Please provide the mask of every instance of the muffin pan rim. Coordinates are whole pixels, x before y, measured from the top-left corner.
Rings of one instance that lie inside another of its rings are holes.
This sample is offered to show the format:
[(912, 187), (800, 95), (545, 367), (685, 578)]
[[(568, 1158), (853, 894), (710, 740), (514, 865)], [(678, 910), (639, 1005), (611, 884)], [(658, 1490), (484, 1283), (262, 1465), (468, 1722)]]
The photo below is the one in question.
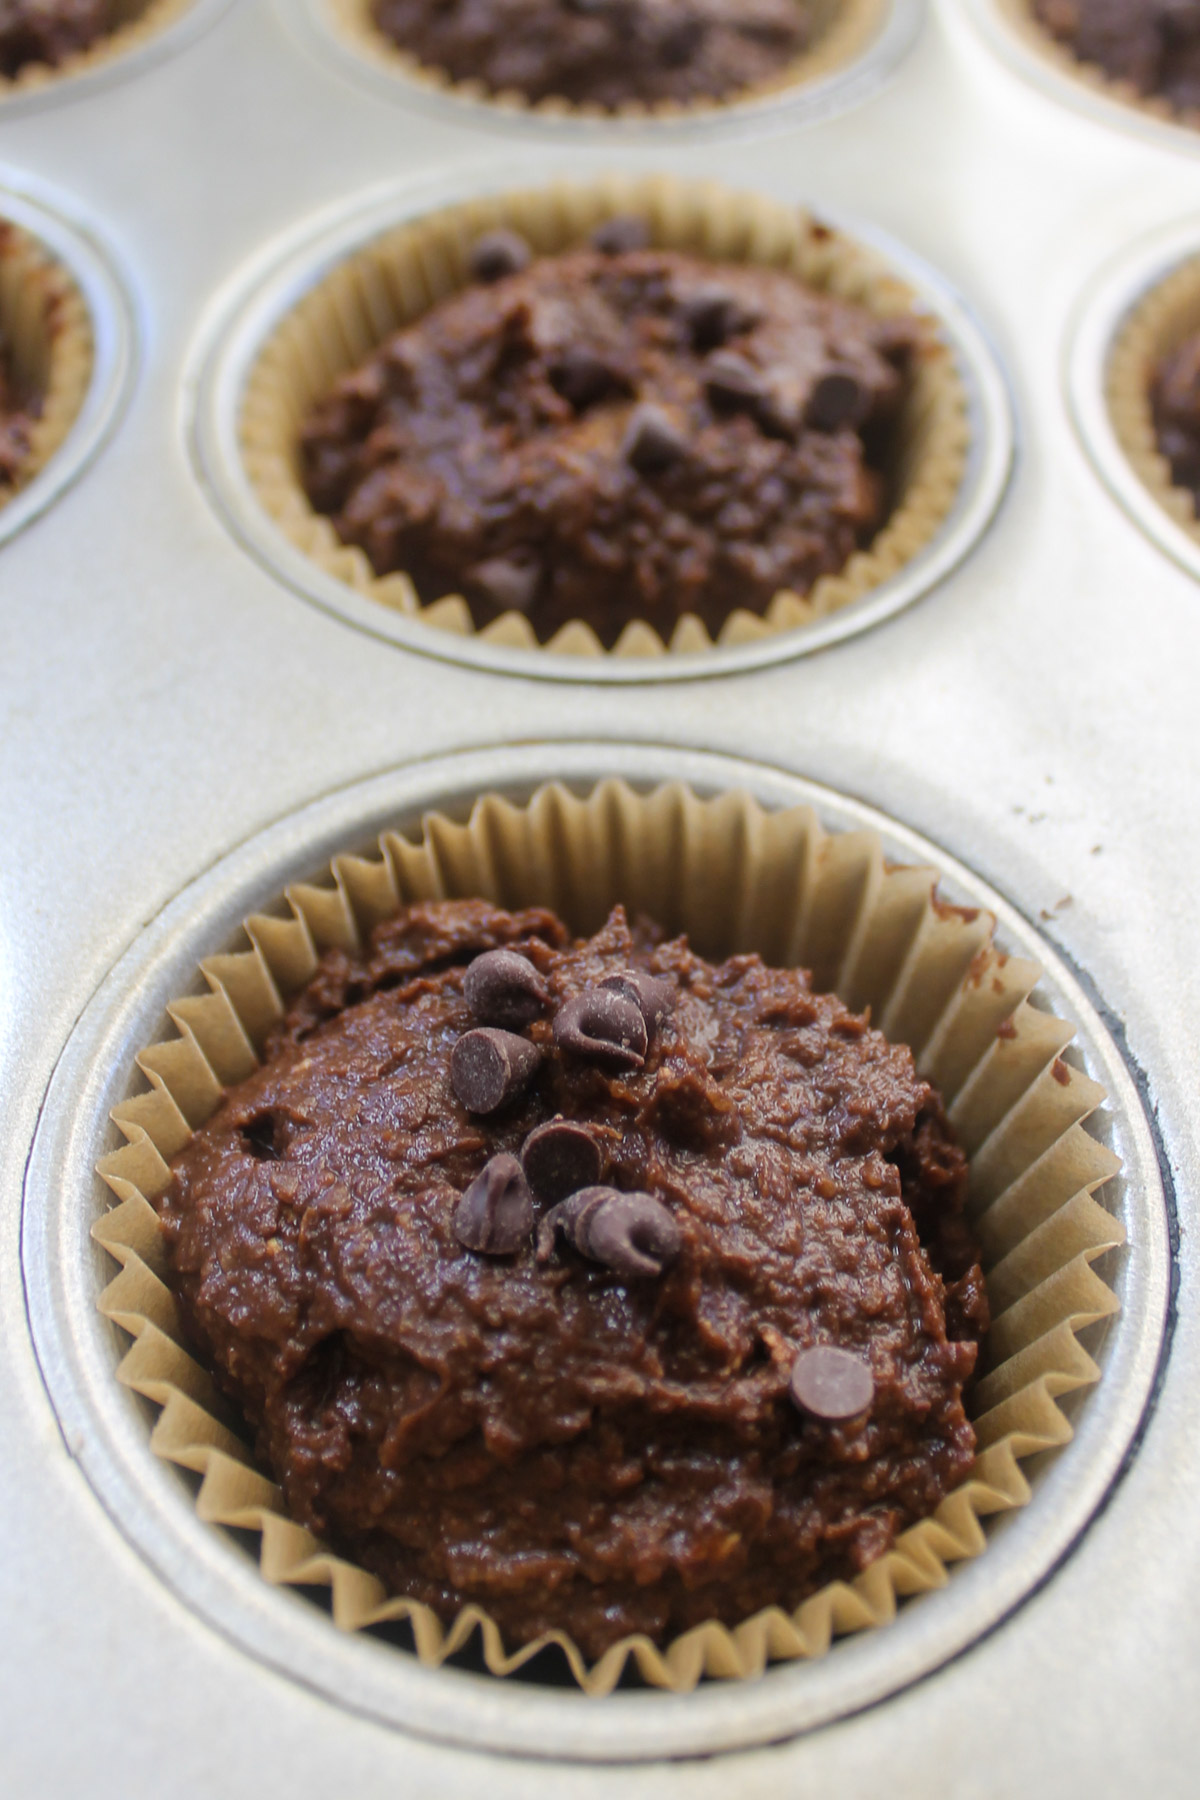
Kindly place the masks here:
[(6, 92), (6, 83), (0, 80), (0, 121), (55, 106), (71, 98), (88, 96), (145, 69), (186, 47), (233, 5), (234, 0), (190, 0), (184, 11), (141, 44), (104, 60), (96, 66), (52, 74), (45, 84), (29, 91)]
[[(441, 660), (498, 674), (554, 681), (625, 685), (715, 677), (796, 660), (858, 635), (908, 607), (950, 577), (984, 538), (1005, 498), (1016, 455), (1015, 401), (1000, 356), (970, 304), (935, 267), (868, 219), (785, 192), (787, 181), (759, 190), (811, 213), (880, 255), (911, 285), (950, 346), (967, 393), (970, 443), (960, 491), (942, 527), (914, 557), (879, 587), (814, 623), (735, 647), (655, 657), (576, 657), (543, 649), (519, 650), (444, 631), (390, 610), (330, 575), (291, 543), (261, 505), (243, 465), (239, 445), (239, 413), (246, 376), (272, 331), (301, 298), (359, 246), (393, 227), (475, 195), (547, 184), (543, 166), (524, 161), (511, 165), (472, 163), (437, 177), (373, 185), (349, 204), (334, 204), (300, 221), (239, 269), (213, 299), (186, 356), (182, 417), (194, 476), (226, 529), (266, 572), (300, 598), (379, 640)], [(572, 160), (558, 167), (557, 178), (585, 180), (597, 172), (591, 163)]]
[(810, 83), (789, 85), (763, 96), (712, 103), (708, 108), (685, 109), (678, 117), (612, 118), (548, 114), (533, 107), (506, 107), (487, 97), (474, 98), (427, 83), (367, 58), (341, 36), (328, 14), (327, 0), (302, 0), (294, 7), (277, 0), (277, 13), (308, 54), (335, 67), (344, 78), (390, 102), (469, 129), (561, 141), (615, 149), (620, 145), (697, 143), (724, 136), (748, 136), (826, 121), (864, 102), (891, 78), (916, 43), (927, 17), (927, 0), (889, 0), (881, 25), (862, 55)]
[(127, 283), (109, 248), (96, 235), (85, 215), (64, 195), (40, 183), (25, 182), (14, 170), (0, 165), (0, 217), (22, 228), (61, 262), (86, 302), (93, 335), (93, 368), (83, 403), (65, 438), (41, 470), (0, 509), (0, 548), (37, 518), (82, 475), (115, 432), (131, 395), (137, 365), (139, 346), (136, 314)]
[[(1157, 1376), (1170, 1287), (1169, 1223), (1155, 1144), (1125, 1060), (1078, 979), (1018, 910), (939, 847), (871, 807), (781, 768), (676, 747), (561, 741), (547, 745), (472, 751), (388, 770), (300, 807), (244, 842), (176, 896), (126, 951), (81, 1014), (49, 1083), (25, 1178), (21, 1268), (38, 1361), (67, 1444), (107, 1511), (178, 1598), (250, 1654), (357, 1712), (420, 1735), (478, 1748), (600, 1762), (709, 1754), (789, 1737), (874, 1703), (935, 1668), (1002, 1621), (1069, 1555), (1115, 1480), (1138, 1433)], [(482, 790), (524, 792), (552, 777), (583, 787), (611, 774), (641, 785), (682, 778), (704, 793), (745, 786), (769, 807), (809, 802), (832, 827), (878, 829), (889, 855), (936, 866), (948, 898), (991, 908), (1006, 946), (1035, 954), (1045, 972), (1039, 988), (1076, 1027), (1081, 1051), (1110, 1093), (1109, 1120), (1126, 1168), (1122, 1211), (1132, 1228), (1116, 1281), (1123, 1309), (1100, 1351), (1105, 1376), (1078, 1414), (1076, 1438), (1042, 1474), (1033, 1502), (995, 1535), (985, 1556), (955, 1572), (946, 1591), (904, 1608), (892, 1626), (840, 1645), (823, 1661), (773, 1670), (757, 1682), (707, 1685), (692, 1696), (621, 1695), (599, 1702), (450, 1671), (430, 1672), (385, 1645), (340, 1636), (306, 1600), (266, 1587), (253, 1564), (194, 1516), (190, 1491), (151, 1454), (143, 1414), (112, 1378), (117, 1335), (94, 1309), (106, 1259), (87, 1234), (99, 1200), (92, 1165), (107, 1133), (107, 1110), (127, 1090), (134, 1049), (150, 1040), (167, 1000), (190, 985), (200, 956), (223, 945), (248, 911), (392, 822), (411, 820), (430, 808), (454, 809)]]
[(1105, 388), (1111, 351), (1127, 319), (1156, 287), (1189, 257), (1200, 256), (1200, 212), (1157, 228), (1107, 260), (1092, 276), (1079, 299), (1065, 342), (1063, 381), (1068, 409), (1078, 440), (1097, 477), (1127, 515), (1154, 544), (1189, 575), (1200, 581), (1200, 540), (1174, 521), (1131, 464), (1114, 428)]

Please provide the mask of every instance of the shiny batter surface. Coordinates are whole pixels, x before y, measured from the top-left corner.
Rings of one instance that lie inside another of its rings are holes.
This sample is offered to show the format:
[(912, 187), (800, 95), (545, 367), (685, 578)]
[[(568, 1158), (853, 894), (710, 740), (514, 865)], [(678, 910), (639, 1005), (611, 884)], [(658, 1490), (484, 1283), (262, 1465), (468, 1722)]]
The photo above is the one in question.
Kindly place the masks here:
[(43, 64), (56, 67), (115, 30), (120, 21), (115, 0), (0, 0), (0, 75), (11, 78), (29, 64)]
[(1200, 111), (1200, 0), (1035, 0), (1035, 13), (1039, 20), (1082, 61), (1099, 66), (1110, 79), (1128, 82), (1143, 95), (1159, 94), (1182, 112)]
[[(590, 249), (535, 261), (525, 269), (454, 295), (394, 337), (315, 408), (304, 426), (301, 445), (305, 488), (315, 509), (330, 516), (342, 541), (362, 547), (378, 575), (407, 570), (424, 602), (462, 592), (480, 628), (510, 608), (526, 613), (541, 641), (572, 619), (584, 619), (610, 647), (628, 622), (646, 619), (666, 640), (683, 614), (697, 613), (714, 634), (735, 608), (761, 613), (781, 588), (803, 594), (871, 540), (887, 516), (889, 451), (919, 333), (912, 319), (880, 319), (772, 269), (712, 263), (656, 248), (609, 255)], [(663, 456), (643, 457), (632, 447), (647, 405), (668, 443)], [(813, 399), (840, 385), (846, 418)]]
[[(932, 1089), (915, 1075), (910, 1056), (794, 972), (742, 955), (716, 966), (614, 913), (596, 936), (574, 943), (553, 915), (458, 901), (414, 906), (378, 929), (364, 958), (331, 952), (273, 1036), (262, 1068), (228, 1095), (178, 1158), (161, 1209), (174, 1283), (201, 1351), (245, 1410), (292, 1513), (399, 1592), (427, 1602), (448, 1620), (465, 1600), (481, 1603), (515, 1644), (560, 1626), (591, 1656), (639, 1630), (661, 1642), (708, 1618), (735, 1624), (771, 1602), (791, 1608), (832, 1577), (852, 1577), (967, 1474), (974, 1444), (961, 1399), (988, 1315), (976, 1248), (961, 1214), (965, 1167)], [(506, 1258), (464, 1250), (453, 1228), (458, 1198), (496, 1150), (517, 1151), (530, 1129), (557, 1114), (591, 1122), (606, 1143), (606, 1183), (655, 1195), (679, 1224), (683, 1249), (658, 1281), (622, 1279), (563, 1246), (539, 1264), (531, 1242)], [(450, 1051), (472, 1022), (462, 987), (471, 957), (502, 944), (520, 946), (544, 976), (555, 1005), (630, 967), (665, 976), (675, 995), (640, 1071), (608, 1072), (555, 1048), (548, 1017), (526, 1028), (544, 1059), (526, 1095), (490, 1119), (468, 1115), (449, 1084)], [(816, 1344), (840, 1345), (868, 1359), (876, 1393), (867, 1418), (836, 1426), (802, 1415), (787, 1394), (796, 1353)]]
[(444, 70), (453, 80), (480, 80), (490, 91), (514, 91), (535, 102), (552, 97), (603, 108), (724, 98), (770, 79), (807, 48), (811, 27), (809, 0), (374, 0), (373, 17), (380, 31), (427, 66)]

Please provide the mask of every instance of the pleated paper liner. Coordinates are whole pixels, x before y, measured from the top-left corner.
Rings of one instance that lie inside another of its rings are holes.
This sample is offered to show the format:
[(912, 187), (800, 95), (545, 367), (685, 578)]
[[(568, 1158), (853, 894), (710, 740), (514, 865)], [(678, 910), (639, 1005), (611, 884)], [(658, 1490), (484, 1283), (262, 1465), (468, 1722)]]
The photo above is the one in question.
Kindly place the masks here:
[(85, 299), (68, 271), (30, 233), (0, 218), (0, 336), (19, 400), (34, 413), (29, 450), (12, 485), (0, 485), (0, 508), (35, 477), (66, 438), (85, 400), (93, 368), (93, 339), (91, 321)]
[(887, 16), (890, 0), (813, 0), (813, 33), (807, 51), (780, 68), (771, 78), (716, 99), (698, 99), (690, 102), (666, 101), (651, 105), (635, 101), (616, 108), (576, 103), (557, 96), (534, 102), (515, 89), (491, 90), (482, 80), (455, 80), (444, 70), (421, 63), (417, 56), (399, 46), (374, 23), (372, 0), (323, 0), (329, 24), (341, 40), (363, 58), (392, 75), (412, 80), (429, 90), (465, 101), (486, 103), (517, 117), (527, 113), (541, 118), (640, 123), (651, 121), (658, 123), (703, 118), (733, 106), (769, 99), (820, 82), (858, 60), (875, 41)]
[(1151, 388), (1156, 367), (1163, 357), (1200, 329), (1200, 259), (1198, 255), (1179, 266), (1147, 293), (1124, 320), (1110, 350), (1105, 382), (1107, 404), (1115, 435), (1136, 474), (1169, 516), (1199, 542), (1200, 531), (1190, 490), (1174, 486), (1170, 464), (1158, 449), (1151, 399)]
[(193, 4), (195, 0), (119, 0), (117, 28), (98, 40), (89, 48), (71, 55), (57, 66), (39, 62), (26, 64), (14, 77), (0, 77), (0, 109), (6, 99), (41, 90), (62, 80), (99, 69), (141, 46), (172, 24)]
[[(468, 248), (484, 229), (509, 224), (545, 255), (579, 246), (602, 220), (632, 212), (648, 220), (655, 243), (720, 261), (748, 262), (790, 270), (807, 283), (889, 317), (914, 312), (916, 297), (879, 255), (778, 201), (709, 183), (659, 176), (567, 183), (467, 201), (390, 230), (347, 258), (315, 285), (274, 330), (249, 373), (242, 398), (239, 432), (243, 464), (261, 504), (294, 546), (330, 575), (367, 597), (443, 631), (469, 636), (475, 629), (464, 598), (451, 594), (424, 605), (404, 572), (377, 578), (363, 551), (342, 545), (330, 520), (314, 512), (302, 487), (299, 442), (302, 422), (339, 377), (365, 360), (386, 338), (468, 283)], [(966, 395), (952, 356), (931, 322), (895, 432), (892, 512), (871, 544), (804, 595), (777, 593), (763, 616), (734, 610), (717, 636), (721, 646), (742, 644), (793, 629), (847, 605), (893, 576), (934, 537), (954, 505), (965, 472), (969, 442)], [(714, 641), (698, 616), (687, 615), (666, 642), (648, 621), (627, 625), (611, 654), (640, 657), (711, 650)], [(509, 611), (478, 634), (486, 641), (524, 651), (540, 647), (527, 618)], [(607, 655), (590, 625), (569, 621), (542, 646), (559, 654)]]
[[(375, 854), (336, 857), (328, 883), (293, 885), (275, 912), (246, 921), (245, 947), (201, 963), (206, 989), (167, 1008), (177, 1034), (137, 1056), (148, 1087), (112, 1113), (127, 1143), (98, 1166), (117, 1202), (93, 1232), (122, 1268), (97, 1303), (135, 1341), (116, 1372), (120, 1381), (161, 1408), (150, 1442), (156, 1454), (202, 1476), (195, 1504), (204, 1521), (259, 1534), (261, 1574), (268, 1582), (329, 1589), (335, 1626), (349, 1632), (397, 1618), (409, 1620), (421, 1662), (439, 1666), (478, 1629), (488, 1669), (503, 1677), (555, 1642), (586, 1693), (610, 1693), (630, 1658), (648, 1683), (688, 1691), (703, 1677), (752, 1678), (772, 1661), (822, 1656), (837, 1635), (887, 1624), (902, 1598), (942, 1587), (953, 1563), (986, 1551), (985, 1517), (1015, 1509), (1031, 1498), (1020, 1460), (1067, 1444), (1073, 1431), (1058, 1399), (1097, 1381), (1100, 1372), (1076, 1334), (1117, 1311), (1117, 1300), (1091, 1265), (1124, 1239), (1120, 1225), (1093, 1195), (1120, 1165), (1082, 1123), (1104, 1103), (1103, 1090), (1063, 1058), (1073, 1028), (1030, 1001), (1040, 970), (993, 947), (991, 917), (942, 904), (932, 869), (889, 865), (874, 832), (827, 834), (808, 807), (770, 813), (739, 792), (703, 800), (678, 783), (642, 795), (611, 779), (581, 798), (552, 783), (521, 806), (492, 795), (479, 799), (464, 824), (430, 813), (415, 839), (385, 833)], [(835, 989), (855, 1010), (867, 1007), (890, 1039), (911, 1045), (920, 1070), (940, 1088), (970, 1163), (970, 1204), (982, 1245), (993, 1320), (970, 1401), (979, 1448), (970, 1477), (853, 1582), (831, 1584), (791, 1613), (771, 1607), (732, 1629), (709, 1622), (659, 1649), (643, 1636), (617, 1643), (594, 1666), (560, 1633), (511, 1651), (488, 1615), (471, 1605), (446, 1628), (424, 1604), (388, 1597), (376, 1578), (334, 1554), (285, 1514), (279, 1489), (254, 1463), (212, 1381), (185, 1350), (152, 1202), (169, 1183), (169, 1161), (217, 1107), (224, 1088), (251, 1073), (265, 1035), (329, 946), (357, 949), (373, 925), (415, 899), (484, 896), (505, 907), (552, 906), (580, 933), (595, 930), (618, 899), (714, 957), (757, 949), (770, 964), (811, 967), (816, 989)]]
[(1100, 66), (1077, 57), (1068, 44), (1059, 39), (1044, 26), (1035, 14), (1033, 0), (992, 0), (1017, 37), (1059, 73), (1081, 84), (1095, 95), (1131, 108), (1159, 122), (1200, 129), (1200, 111), (1178, 109), (1160, 95), (1144, 95), (1130, 82), (1113, 78)]

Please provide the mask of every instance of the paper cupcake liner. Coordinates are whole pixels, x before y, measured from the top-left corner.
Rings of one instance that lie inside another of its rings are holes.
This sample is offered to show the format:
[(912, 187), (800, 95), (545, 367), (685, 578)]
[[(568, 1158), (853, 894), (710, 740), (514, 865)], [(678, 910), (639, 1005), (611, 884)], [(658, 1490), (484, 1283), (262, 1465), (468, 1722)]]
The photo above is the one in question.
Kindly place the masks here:
[(100, 39), (89, 48), (69, 56), (61, 64), (28, 63), (13, 77), (0, 77), (0, 108), (7, 99), (41, 90), (64, 79), (91, 72), (140, 47), (170, 25), (193, 4), (195, 0), (122, 0), (119, 10), (120, 22), (115, 30)]
[(1175, 108), (1163, 96), (1142, 94), (1131, 82), (1112, 78), (1102, 67), (1077, 57), (1070, 47), (1045, 28), (1035, 15), (1033, 0), (991, 0), (1005, 20), (1021, 41), (1034, 50), (1061, 74), (1076, 81), (1107, 100), (1127, 106), (1157, 121), (1200, 129), (1200, 111)]
[[(1073, 1429), (1058, 1400), (1100, 1378), (1078, 1332), (1117, 1311), (1118, 1300), (1091, 1265), (1123, 1242), (1122, 1227), (1093, 1195), (1119, 1168), (1118, 1159), (1083, 1128), (1106, 1094), (1064, 1056), (1073, 1027), (1031, 1001), (1039, 967), (996, 950), (991, 916), (941, 903), (933, 869), (889, 864), (873, 831), (827, 834), (809, 807), (769, 813), (741, 792), (703, 800), (678, 782), (644, 794), (608, 779), (583, 798), (551, 783), (521, 806), (492, 794), (478, 799), (465, 822), (427, 814), (416, 840), (386, 832), (376, 854), (335, 857), (329, 883), (290, 886), (277, 912), (245, 921), (247, 948), (209, 957), (200, 966), (208, 987), (167, 1007), (177, 1034), (136, 1057), (149, 1087), (112, 1112), (127, 1143), (97, 1165), (118, 1203), (92, 1231), (122, 1268), (97, 1301), (101, 1312), (135, 1339), (116, 1377), (161, 1409), (150, 1440), (154, 1453), (201, 1476), (195, 1507), (202, 1520), (260, 1535), (260, 1569), (267, 1582), (328, 1589), (334, 1625), (346, 1631), (407, 1619), (421, 1663), (438, 1666), (478, 1631), (488, 1669), (504, 1677), (553, 1642), (561, 1648), (581, 1689), (608, 1694), (631, 1659), (649, 1684), (685, 1692), (707, 1677), (750, 1679), (773, 1661), (822, 1656), (837, 1635), (887, 1624), (902, 1598), (944, 1586), (952, 1563), (985, 1551), (984, 1518), (1023, 1506), (1031, 1496), (1020, 1460), (1067, 1444)], [(556, 1632), (511, 1652), (487, 1612), (468, 1605), (447, 1628), (425, 1604), (387, 1596), (377, 1579), (335, 1554), (285, 1514), (279, 1488), (255, 1466), (227, 1405), (185, 1347), (176, 1301), (165, 1283), (165, 1255), (153, 1202), (170, 1181), (169, 1161), (218, 1106), (224, 1088), (251, 1073), (266, 1034), (329, 946), (357, 950), (374, 924), (416, 899), (481, 896), (510, 909), (546, 904), (582, 933), (595, 930), (618, 899), (713, 957), (757, 949), (770, 964), (811, 968), (815, 985), (870, 1013), (891, 1040), (911, 1045), (919, 1070), (939, 1087), (970, 1166), (969, 1203), (981, 1244), (993, 1319), (969, 1401), (978, 1448), (970, 1476), (853, 1582), (833, 1582), (792, 1612), (770, 1607), (732, 1629), (709, 1622), (659, 1648), (641, 1635), (622, 1640), (591, 1666), (568, 1637)]]
[[(396, 227), (345, 259), (306, 294), (266, 341), (245, 383), (239, 425), (242, 462), (260, 503), (296, 549), (355, 591), (433, 627), (462, 635), (476, 634), (466, 601), (456, 594), (422, 605), (407, 574), (376, 577), (363, 550), (341, 544), (331, 521), (313, 510), (301, 483), (299, 436), (304, 418), (341, 375), (363, 361), (389, 336), (468, 283), (468, 248), (482, 231), (503, 224), (520, 231), (542, 255), (583, 244), (602, 219), (632, 211), (648, 220), (655, 243), (719, 261), (747, 262), (789, 270), (808, 284), (889, 317), (916, 311), (915, 295), (880, 256), (799, 211), (762, 196), (667, 176), (611, 178), (585, 184), (571, 183), (474, 199)], [(741, 645), (805, 625), (858, 599), (895, 574), (933, 538), (954, 506), (966, 468), (970, 437), (965, 390), (951, 354), (931, 325), (895, 428), (892, 512), (870, 545), (852, 556), (839, 573), (821, 578), (806, 596), (777, 592), (763, 615), (733, 610), (715, 640), (721, 646)], [(522, 650), (544, 648), (560, 654), (646, 656), (710, 650), (715, 641), (695, 614), (682, 618), (667, 643), (647, 621), (629, 623), (610, 653), (585, 621), (571, 620), (542, 645), (524, 615), (509, 611), (477, 633), (484, 641)]]
[(36, 412), (30, 434), (30, 448), (11, 486), (0, 485), (0, 508), (31, 482), (66, 438), (81, 409), (90, 383), (93, 363), (93, 337), (90, 317), (84, 297), (69, 273), (28, 232), (0, 218), (0, 334), (18, 395)]
[(554, 96), (535, 103), (516, 90), (493, 90), (480, 80), (454, 81), (444, 70), (424, 64), (381, 31), (373, 21), (371, 0), (323, 0), (330, 25), (343, 42), (361, 56), (392, 75), (409, 79), (431, 91), (464, 101), (484, 102), (512, 115), (530, 114), (540, 118), (624, 122), (692, 120), (798, 89), (824, 79), (857, 60), (877, 37), (891, 0), (818, 0), (813, 8), (814, 27), (810, 49), (780, 68), (773, 76), (718, 99), (699, 99), (691, 102), (665, 101), (652, 105), (634, 101), (614, 108), (574, 103)]
[(1159, 451), (1150, 396), (1155, 369), (1162, 358), (1200, 328), (1200, 256), (1188, 260), (1150, 290), (1125, 318), (1110, 350), (1105, 380), (1107, 404), (1115, 435), (1133, 469), (1169, 517), (1200, 543), (1200, 532), (1191, 492), (1174, 484), (1169, 460)]

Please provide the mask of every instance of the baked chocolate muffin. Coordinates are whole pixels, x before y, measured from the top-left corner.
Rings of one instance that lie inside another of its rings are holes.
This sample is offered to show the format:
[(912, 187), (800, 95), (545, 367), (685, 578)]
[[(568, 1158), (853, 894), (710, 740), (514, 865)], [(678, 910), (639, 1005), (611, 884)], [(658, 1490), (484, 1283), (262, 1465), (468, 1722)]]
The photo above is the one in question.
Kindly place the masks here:
[(475, 80), (493, 92), (514, 91), (532, 102), (554, 98), (613, 110), (634, 102), (649, 105), (722, 99), (772, 79), (807, 48), (812, 30), (812, 0), (373, 0), (372, 16), (379, 31), (426, 66), (442, 70), (454, 81)]
[(482, 1605), (515, 1646), (557, 1626), (593, 1658), (632, 1631), (662, 1642), (707, 1619), (736, 1623), (771, 1603), (791, 1608), (832, 1578), (854, 1576), (967, 1475), (974, 1444), (962, 1402), (988, 1314), (977, 1249), (962, 1212), (966, 1162), (910, 1056), (794, 970), (769, 969), (751, 954), (714, 965), (616, 910), (595, 937), (574, 941), (553, 914), (458, 901), (415, 904), (376, 928), (363, 956), (330, 951), (268, 1041), (261, 1068), (232, 1090), (175, 1161), (160, 1207), (172, 1280), (198, 1349), (243, 1408), (293, 1515), (401, 1593), (451, 1616), (468, 1600)]
[(1200, 332), (1185, 339), (1161, 360), (1154, 373), (1151, 388), (1151, 405), (1158, 448), (1170, 465), (1173, 484), (1190, 491), (1198, 518), (1200, 514)]
[(756, 265), (716, 263), (647, 245), (642, 221), (620, 217), (599, 228), (591, 247), (537, 260), (511, 231), (487, 233), (474, 247), (475, 282), (390, 339), (311, 411), (301, 434), (302, 474), (309, 502), (331, 519), (342, 542), (361, 546), (378, 576), (405, 570), (425, 603), (460, 592), (480, 629), (507, 610), (523, 612), (541, 642), (572, 620), (584, 619), (609, 647), (632, 620), (647, 620), (666, 641), (683, 615), (697, 614), (713, 635), (738, 607), (761, 615), (780, 589), (803, 595), (871, 540), (888, 516), (895, 426), (921, 337), (914, 318), (880, 319), (863, 308), (807, 288), (790, 273)]
[(1200, 109), (1200, 0), (1033, 0), (1037, 19), (1081, 61), (1098, 67), (1112, 80), (1127, 82), (1143, 95), (1160, 95), (1181, 113)]
[(0, 0), (0, 75), (11, 79), (30, 63), (57, 67), (114, 31), (122, 21), (116, 0)]

